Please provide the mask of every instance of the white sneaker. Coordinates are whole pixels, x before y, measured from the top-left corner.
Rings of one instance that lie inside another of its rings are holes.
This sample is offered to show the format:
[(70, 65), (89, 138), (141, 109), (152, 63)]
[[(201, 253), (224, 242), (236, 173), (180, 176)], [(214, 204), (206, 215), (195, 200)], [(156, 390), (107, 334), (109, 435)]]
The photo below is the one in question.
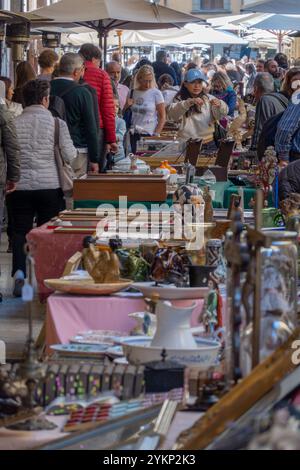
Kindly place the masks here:
[(22, 297), (22, 289), (24, 285), (25, 281), (25, 277), (23, 271), (19, 270), (15, 273), (14, 277), (15, 281), (14, 284), (13, 295), (18, 298)]

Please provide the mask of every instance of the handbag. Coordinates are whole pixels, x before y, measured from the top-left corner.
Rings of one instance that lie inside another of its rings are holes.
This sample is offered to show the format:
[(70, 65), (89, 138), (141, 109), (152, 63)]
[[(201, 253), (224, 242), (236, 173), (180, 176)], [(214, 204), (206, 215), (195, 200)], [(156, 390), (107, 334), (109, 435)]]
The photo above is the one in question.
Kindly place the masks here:
[[(124, 122), (125, 120), (127, 130), (129, 130), (131, 126), (132, 122), (132, 111), (131, 106), (127, 108), (124, 113), (123, 116)], [(133, 98), (134, 90), (131, 90), (130, 93), (129, 98), (131, 99)]]
[(73, 191), (73, 181), (75, 177), (75, 174), (70, 164), (65, 161), (62, 156), (59, 144), (59, 135), (60, 131), (59, 120), (55, 117), (55, 125), (54, 148), (54, 154), (61, 188), (63, 192), (65, 197), (72, 197)]
[(220, 121), (215, 121), (214, 140), (215, 143), (218, 148), (219, 148), (221, 141), (225, 140), (227, 137), (227, 130), (218, 122)]

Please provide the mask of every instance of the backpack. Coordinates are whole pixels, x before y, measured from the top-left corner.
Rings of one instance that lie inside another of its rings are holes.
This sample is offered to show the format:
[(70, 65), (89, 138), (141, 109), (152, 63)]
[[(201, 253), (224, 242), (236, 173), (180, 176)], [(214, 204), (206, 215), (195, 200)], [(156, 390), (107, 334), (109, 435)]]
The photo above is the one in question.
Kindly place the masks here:
[[(277, 128), (280, 121), (285, 111), (285, 110), (268, 119), (264, 124), (258, 141), (257, 150), (257, 155), (259, 160), (262, 160), (265, 154), (266, 149), (271, 146), (275, 148), (275, 140)], [(281, 103), (285, 108), (287, 108), (289, 101), (283, 94), (282, 97), (276, 97)]]
[(49, 110), (54, 118), (59, 118), (64, 121), (66, 121), (66, 111), (65, 104), (62, 98), (58, 96), (55, 96), (51, 95), (50, 98)]
[(67, 120), (66, 115), (66, 109), (63, 97), (73, 89), (78, 86), (81, 86), (76, 83), (72, 81), (72, 85), (59, 95), (51, 95), (50, 98), (49, 110), (54, 118), (59, 118), (65, 121)]

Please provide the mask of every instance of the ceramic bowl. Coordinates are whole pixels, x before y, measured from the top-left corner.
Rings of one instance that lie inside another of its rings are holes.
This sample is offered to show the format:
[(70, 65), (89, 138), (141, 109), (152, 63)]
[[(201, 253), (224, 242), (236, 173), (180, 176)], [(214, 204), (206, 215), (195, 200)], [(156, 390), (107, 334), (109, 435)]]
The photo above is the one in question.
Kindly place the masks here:
[(145, 297), (150, 297), (155, 294), (157, 294), (161, 300), (179, 300), (198, 299), (205, 298), (208, 293), (208, 287), (198, 287), (194, 288), (188, 287), (177, 287), (174, 285), (161, 285), (155, 286), (155, 282), (144, 282), (142, 283), (134, 283), (132, 287), (136, 289), (140, 290)]
[(153, 172), (154, 174), (159, 175), (169, 176), (170, 175), (170, 171), (166, 168), (156, 168)]
[[(167, 360), (174, 361), (186, 366), (200, 368), (204, 370), (210, 367), (216, 363), (220, 345), (218, 341), (208, 340), (201, 338), (196, 338), (198, 348), (190, 350), (178, 350), (166, 349)], [(121, 342), (125, 356), (130, 364), (138, 365), (139, 364), (145, 364), (152, 361), (161, 361), (162, 347), (150, 347), (151, 339), (144, 338), (136, 339), (134, 337)]]

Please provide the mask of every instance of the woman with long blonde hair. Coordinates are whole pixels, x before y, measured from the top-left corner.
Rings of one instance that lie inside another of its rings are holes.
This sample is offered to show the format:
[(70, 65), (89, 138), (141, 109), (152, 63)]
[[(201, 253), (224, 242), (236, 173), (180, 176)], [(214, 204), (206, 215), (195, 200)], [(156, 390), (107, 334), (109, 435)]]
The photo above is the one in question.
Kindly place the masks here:
[(125, 110), (130, 107), (132, 112), (130, 129), (131, 139), (131, 149), (134, 154), (136, 151), (137, 143), (142, 136), (149, 136), (160, 135), (166, 120), (166, 115), (164, 99), (162, 93), (158, 90), (153, 69), (150, 65), (143, 65), (137, 72), (134, 79), (133, 89), (130, 93), (125, 106)]
[(228, 115), (232, 117), (234, 116), (234, 112), (236, 108), (237, 102), (237, 95), (234, 89), (231, 81), (227, 74), (219, 71), (219, 72), (215, 73), (212, 79), (211, 84), (211, 94), (217, 98), (223, 101), (227, 104), (228, 108)]

